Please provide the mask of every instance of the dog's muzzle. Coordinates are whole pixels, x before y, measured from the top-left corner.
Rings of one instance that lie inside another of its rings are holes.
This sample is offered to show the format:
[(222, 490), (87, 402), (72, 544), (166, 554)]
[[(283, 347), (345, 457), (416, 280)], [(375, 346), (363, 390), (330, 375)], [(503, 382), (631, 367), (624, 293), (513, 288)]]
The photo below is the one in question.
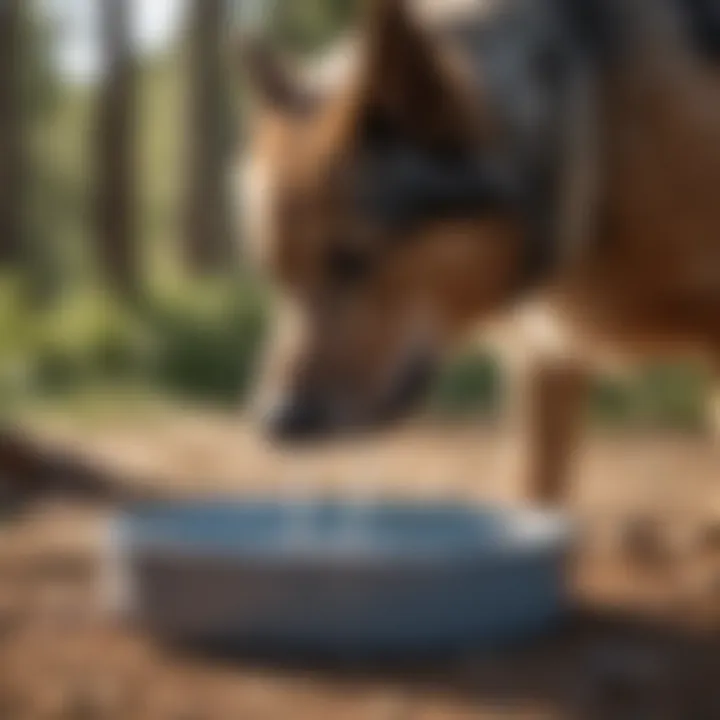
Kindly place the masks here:
[(424, 398), (435, 375), (436, 365), (429, 357), (421, 356), (410, 360), (396, 376), (379, 403), (359, 411), (355, 415), (346, 413), (341, 417), (319, 399), (308, 397), (290, 397), (274, 407), (264, 416), (264, 426), (271, 439), (284, 444), (296, 444), (314, 442), (342, 434), (369, 432), (400, 420), (412, 412)]

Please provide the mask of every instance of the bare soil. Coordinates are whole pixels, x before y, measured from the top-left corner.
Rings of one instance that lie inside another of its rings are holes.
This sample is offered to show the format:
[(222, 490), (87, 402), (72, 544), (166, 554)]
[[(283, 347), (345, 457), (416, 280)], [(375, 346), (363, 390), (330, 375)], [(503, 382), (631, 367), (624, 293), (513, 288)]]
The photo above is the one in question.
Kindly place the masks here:
[(592, 438), (578, 460), (578, 479), (567, 500), (583, 531), (583, 540), (569, 577), (575, 609), (565, 628), (528, 646), (484, 655), (417, 658), (380, 667), (333, 662), (286, 665), (250, 658), (223, 658), (166, 645), (106, 616), (98, 597), (99, 542), (107, 515), (124, 498), (156, 494), (234, 493), (240, 495), (309, 495), (315, 493), (432, 499), (514, 501), (520, 494), (504, 475), (497, 453), (503, 438), (484, 428), (412, 428), (371, 445), (327, 449), (300, 455), (282, 455), (265, 446), (242, 424), (221, 417), (188, 415), (166, 421), (140, 421), (93, 427), (48, 424), (40, 434), (45, 444), (62, 448), (91, 467), (108, 470), (110, 493), (65, 492), (67, 478), (56, 478), (62, 492), (27, 495), (0, 519), (0, 720), (48, 719), (289, 720), (450, 720), (496, 718), (535, 718), (720, 720), (720, 445), (701, 438), (655, 436)]

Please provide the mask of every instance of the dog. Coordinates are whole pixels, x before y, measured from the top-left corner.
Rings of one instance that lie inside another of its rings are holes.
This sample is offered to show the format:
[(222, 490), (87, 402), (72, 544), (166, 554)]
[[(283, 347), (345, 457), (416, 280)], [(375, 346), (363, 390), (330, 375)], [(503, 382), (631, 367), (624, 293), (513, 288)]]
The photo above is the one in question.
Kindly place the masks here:
[(439, 363), (480, 327), (495, 328), (511, 317), (516, 339), (509, 364), (517, 378), (517, 426), (525, 460), (522, 480), (533, 500), (554, 505), (564, 499), (579, 427), (588, 370), (597, 360), (648, 353), (693, 354), (720, 370), (720, 3), (710, 0), (377, 0), (368, 3), (365, 25), (316, 68), (317, 83), (305, 81), (262, 42), (246, 42), (243, 58), (253, 104), (249, 145), (243, 159), (244, 209), (250, 253), (268, 271), (277, 292), (277, 320), (264, 362), (259, 401), (272, 435), (283, 440), (307, 439), (377, 427), (406, 415), (424, 394)]

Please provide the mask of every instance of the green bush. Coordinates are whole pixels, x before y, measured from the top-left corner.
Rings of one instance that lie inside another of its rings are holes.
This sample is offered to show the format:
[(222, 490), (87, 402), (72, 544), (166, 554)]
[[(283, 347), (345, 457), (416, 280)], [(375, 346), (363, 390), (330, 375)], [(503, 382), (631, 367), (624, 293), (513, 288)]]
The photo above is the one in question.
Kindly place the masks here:
[(220, 403), (237, 402), (243, 397), (248, 386), (257, 350), (261, 341), (264, 325), (264, 305), (261, 291), (251, 285), (243, 285), (229, 292), (206, 292), (201, 303), (191, 296), (164, 300), (153, 309), (149, 322), (154, 340), (154, 356), (147, 378), (153, 386), (177, 396)]
[(487, 416), (496, 413), (501, 401), (501, 373), (497, 362), (488, 354), (470, 353), (453, 360), (443, 371), (436, 384), (430, 404), (430, 409), (444, 417), (465, 417), (469, 415), (478, 415)]
[(189, 286), (174, 295), (149, 299), (132, 312), (102, 294), (88, 292), (72, 294), (42, 311), (30, 309), (21, 291), (9, 286), (0, 288), (0, 393), (3, 398), (65, 396), (96, 387), (129, 384), (146, 388), (150, 391), (202, 401), (227, 402), (240, 397), (247, 386), (263, 327), (263, 305), (260, 291), (247, 284), (236, 288), (200, 288)]

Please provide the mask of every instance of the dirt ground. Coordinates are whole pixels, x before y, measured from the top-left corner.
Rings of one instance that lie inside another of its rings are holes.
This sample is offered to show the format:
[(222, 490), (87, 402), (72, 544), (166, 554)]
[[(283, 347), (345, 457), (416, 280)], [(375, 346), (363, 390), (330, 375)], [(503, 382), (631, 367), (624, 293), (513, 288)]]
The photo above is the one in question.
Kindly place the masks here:
[(222, 418), (194, 415), (166, 420), (77, 427), (50, 424), (43, 430), (46, 439), (123, 479), (108, 497), (38, 497), (13, 509), (0, 523), (0, 720), (48, 719), (287, 720), (455, 720), (495, 718), (601, 718), (611, 720), (720, 720), (720, 446), (699, 438), (655, 437), (592, 438), (578, 460), (578, 478), (568, 502), (583, 531), (581, 546), (568, 577), (575, 608), (566, 625), (553, 636), (524, 647), (494, 653), (408, 660), (382, 667), (356, 666), (329, 662), (290, 666), (249, 658), (224, 658), (167, 646), (104, 614), (98, 591), (100, 538), (109, 512), (122, 498), (152, 493), (168, 494), (221, 493), (299, 496), (318, 494), (435, 499), (512, 501), (518, 490), (505, 482), (498, 451), (503, 439), (490, 429), (416, 427), (374, 444), (294, 456), (275, 455), (239, 423)]

